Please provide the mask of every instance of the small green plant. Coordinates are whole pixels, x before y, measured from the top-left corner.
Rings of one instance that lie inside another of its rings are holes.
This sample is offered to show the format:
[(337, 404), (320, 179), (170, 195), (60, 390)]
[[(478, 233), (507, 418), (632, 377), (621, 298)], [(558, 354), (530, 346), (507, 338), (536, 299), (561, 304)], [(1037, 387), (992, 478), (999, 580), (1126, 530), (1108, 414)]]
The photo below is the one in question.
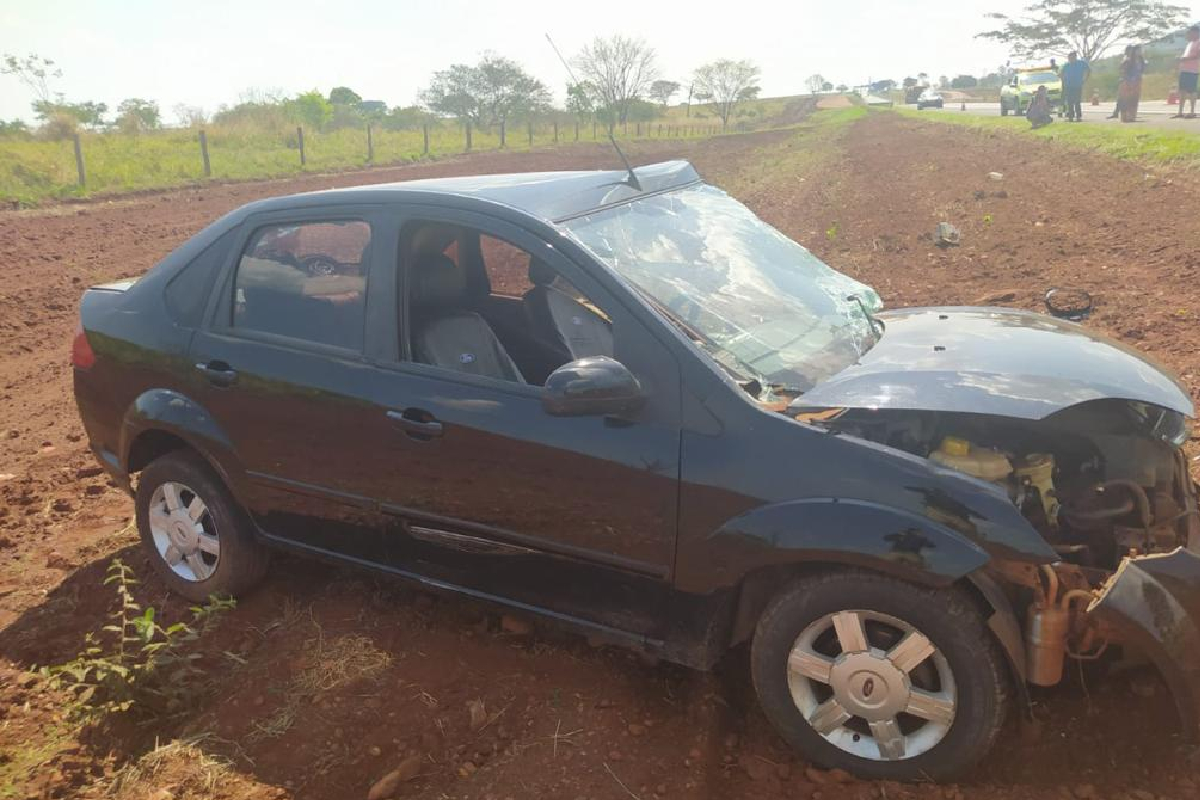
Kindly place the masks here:
[(993, 221), (993, 216), (990, 214), (985, 214), (982, 219), (983, 223), (986, 225), (990, 225)]
[(206, 676), (197, 663), (202, 655), (186, 647), (198, 640), (220, 614), (235, 607), (232, 599), (213, 596), (204, 605), (191, 608), (191, 622), (180, 622), (164, 627), (156, 621), (154, 607), (142, 608), (131, 590), (138, 583), (131, 569), (119, 559), (112, 559), (104, 583), (114, 586), (119, 606), (111, 615), (112, 623), (86, 635), (84, 650), (72, 661), (59, 665), (44, 667), (39, 671), (54, 688), (65, 690), (75, 698), (77, 713), (83, 716), (98, 716), (135, 710), (146, 715), (171, 714), (183, 707), (186, 701), (207, 686)]
[(825, 232), (826, 237), (830, 240), (836, 240), (839, 230), (838, 225), (835, 221)]

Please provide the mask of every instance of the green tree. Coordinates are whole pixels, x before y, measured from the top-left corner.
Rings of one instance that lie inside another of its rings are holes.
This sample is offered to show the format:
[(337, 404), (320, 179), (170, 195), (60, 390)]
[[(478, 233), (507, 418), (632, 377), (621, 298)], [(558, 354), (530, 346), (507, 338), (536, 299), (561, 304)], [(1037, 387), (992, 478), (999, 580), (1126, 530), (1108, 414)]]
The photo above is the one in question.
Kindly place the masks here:
[(0, 120), (0, 137), (6, 136), (16, 138), (27, 138), (30, 133), (28, 125), (22, 120), (18, 119), (10, 121)]
[(1074, 50), (1083, 60), (1092, 61), (1101, 57), (1116, 44), (1123, 41), (1150, 41), (1179, 28), (1189, 12), (1188, 8), (1152, 0), (1042, 0), (1026, 7), (1022, 16), (1013, 17), (1000, 13), (992, 13), (987, 16), (998, 21), (999, 28), (977, 34), (978, 38), (990, 39), (1009, 46), (1014, 57), (1021, 59), (1039, 59), (1053, 54), (1062, 55)]
[(650, 85), (648, 95), (665, 108), (668, 105), (672, 97), (680, 91), (681, 86), (678, 82), (667, 80), (655, 80)]
[(487, 128), (503, 123), (514, 117), (530, 115), (550, 106), (550, 94), (543, 84), (528, 73), (516, 62), (493, 53), (486, 53), (476, 65), (456, 64), (434, 74), (430, 86), (421, 93), (421, 99), (428, 108), (436, 113), (471, 122), (478, 127)]
[(333, 107), (318, 90), (314, 89), (299, 95), (287, 102), (288, 111), (298, 122), (311, 128), (317, 130), (324, 128), (333, 117)]
[(753, 62), (746, 60), (735, 61), (728, 59), (721, 59), (699, 67), (694, 74), (694, 85), (697, 96), (704, 94), (710, 95), (716, 106), (716, 113), (721, 118), (723, 127), (727, 125), (738, 103), (748, 98), (747, 92), (753, 88), (757, 93), (756, 82), (760, 75), (760, 70)]
[(642, 98), (659, 75), (655, 51), (642, 40), (618, 35), (606, 38), (598, 37), (583, 48), (574, 60), (585, 81), (595, 87), (597, 112), (605, 122), (611, 134), (615, 125), (627, 121), (629, 108), (634, 101)]
[(823, 92), (829, 92), (834, 90), (834, 84), (826, 80), (821, 87)]
[(160, 124), (160, 110), (157, 102), (144, 100), (139, 98), (130, 98), (121, 102), (117, 108), (116, 126), (123, 132), (132, 133), (158, 128)]
[(588, 117), (596, 112), (596, 99), (598, 95), (595, 87), (587, 82), (567, 84), (565, 108), (568, 112), (580, 118)]
[(819, 74), (813, 74), (807, 79), (806, 84), (809, 89), (814, 95), (821, 91), (821, 89), (825, 82), (825, 78)]
[(950, 81), (950, 87), (956, 89), (975, 88), (978, 84), (978, 80), (973, 76), (965, 74), (957, 76)]
[(355, 106), (362, 102), (362, 97), (347, 86), (339, 86), (331, 89), (328, 99), (329, 104), (338, 105)]
[(69, 103), (61, 102), (41, 103), (35, 104), (35, 111), (40, 118), (47, 120), (56, 116), (68, 116), (74, 119), (80, 124), (93, 128), (102, 127), (105, 123), (104, 116), (108, 111), (108, 104), (89, 101), (74, 103)]

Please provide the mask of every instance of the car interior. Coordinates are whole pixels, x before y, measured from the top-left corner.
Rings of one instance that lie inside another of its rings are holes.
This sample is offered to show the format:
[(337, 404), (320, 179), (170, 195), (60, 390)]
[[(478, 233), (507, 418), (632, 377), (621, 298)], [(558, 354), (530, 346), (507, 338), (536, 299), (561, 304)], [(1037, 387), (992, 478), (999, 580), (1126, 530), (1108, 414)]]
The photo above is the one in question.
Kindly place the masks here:
[(611, 320), (565, 281), (552, 267), (514, 246), (471, 228), (441, 223), (414, 223), (404, 231), (401, 262), (408, 279), (408, 315), (412, 360), (459, 372), (541, 386), (551, 372), (565, 363), (588, 356), (613, 356)]

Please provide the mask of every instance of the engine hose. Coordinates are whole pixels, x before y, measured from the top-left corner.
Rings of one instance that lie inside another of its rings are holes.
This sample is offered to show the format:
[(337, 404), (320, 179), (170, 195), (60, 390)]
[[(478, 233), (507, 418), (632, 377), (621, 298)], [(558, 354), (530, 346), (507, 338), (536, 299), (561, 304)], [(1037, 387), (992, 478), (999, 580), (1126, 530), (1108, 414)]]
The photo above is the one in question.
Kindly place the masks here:
[(1084, 523), (1078, 527), (1088, 527), (1089, 523), (1095, 523), (1119, 517), (1132, 512), (1136, 507), (1141, 520), (1141, 527), (1149, 528), (1153, 522), (1149, 500), (1143, 488), (1133, 480), (1116, 479), (1094, 486), (1093, 490), (1100, 494), (1111, 488), (1124, 488), (1133, 496), (1116, 507), (1085, 511), (1063, 506), (1063, 512), (1070, 522), (1078, 521)]

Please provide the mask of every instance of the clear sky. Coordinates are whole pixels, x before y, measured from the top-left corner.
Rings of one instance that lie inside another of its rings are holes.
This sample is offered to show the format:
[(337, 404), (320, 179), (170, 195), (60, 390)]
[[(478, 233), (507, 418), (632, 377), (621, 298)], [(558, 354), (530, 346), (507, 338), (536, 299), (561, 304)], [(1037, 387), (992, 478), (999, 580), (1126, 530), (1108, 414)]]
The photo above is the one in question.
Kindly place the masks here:
[[(486, 49), (517, 60), (561, 97), (567, 77), (544, 37), (548, 32), (568, 58), (594, 36), (620, 33), (642, 37), (657, 50), (662, 76), (683, 82), (698, 64), (721, 57), (753, 59), (761, 68), (763, 96), (791, 95), (804, 91), (805, 79), (816, 71), (837, 84), (928, 73), (932, 76), (990, 72), (1007, 60), (1005, 48), (973, 37), (988, 26), (987, 11), (1017, 11), (1025, 2), (974, 0), (865, 0), (766, 2), (627, 0), (528, 0), (484, 2), (457, 0), (0, 0), (0, 53), (37, 53), (56, 60), (64, 73), (55, 86), (71, 101), (107, 102), (111, 110), (127, 96), (156, 100), (171, 123), (175, 104), (197, 105), (211, 112), (250, 89), (281, 89), (286, 93), (348, 85), (365, 98), (402, 106), (413, 103), (433, 72), (454, 62), (472, 62)], [(30, 93), (11, 76), (0, 76), (0, 119), (30, 118)]]

